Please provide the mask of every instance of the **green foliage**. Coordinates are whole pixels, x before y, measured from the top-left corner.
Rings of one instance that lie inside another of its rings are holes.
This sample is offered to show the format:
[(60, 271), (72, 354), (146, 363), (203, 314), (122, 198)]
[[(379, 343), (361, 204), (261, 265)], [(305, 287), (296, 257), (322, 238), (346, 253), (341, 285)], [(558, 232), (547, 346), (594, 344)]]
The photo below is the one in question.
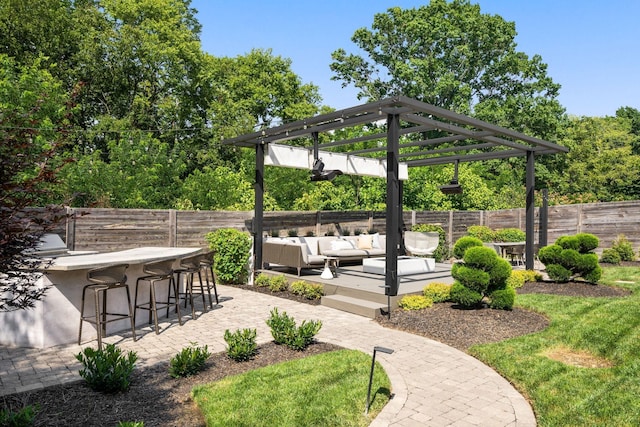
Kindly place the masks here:
[(291, 237), (297, 237), (298, 235), (298, 230), (296, 229), (289, 229), (287, 232), (288, 236)]
[(522, 287), (526, 282), (533, 282), (538, 281), (542, 279), (542, 275), (534, 270), (512, 270), (511, 274), (507, 280), (507, 285), (515, 289)]
[(438, 262), (446, 260), (450, 257), (449, 246), (446, 237), (446, 233), (442, 226), (434, 224), (416, 224), (412, 226), (411, 231), (422, 232), (437, 232), (439, 235), (439, 241), (437, 249), (434, 252), (432, 257)]
[(526, 233), (518, 228), (505, 228), (503, 229), (499, 229), (495, 231), (495, 241), (500, 242), (520, 242), (526, 240)]
[(511, 310), (514, 304), (515, 300), (516, 292), (514, 288), (508, 286), (504, 289), (499, 289), (495, 290), (489, 295), (490, 301), (489, 306), (493, 309), (507, 310)]
[(479, 239), (474, 237), (467, 236), (463, 236), (455, 242), (453, 249), (453, 254), (455, 258), (459, 259), (463, 258), (466, 250), (471, 247), (478, 246), (483, 246), (483, 242)]
[(288, 281), (284, 275), (280, 275), (278, 276), (272, 276), (269, 282), (269, 288), (271, 292), (280, 292), (285, 291), (288, 289), (289, 285)]
[(419, 310), (431, 307), (433, 305), (434, 301), (427, 297), (423, 295), (407, 295), (402, 297), (398, 303), (399, 307), (407, 311)]
[(108, 393), (113, 393), (128, 390), (130, 385), (130, 377), (137, 359), (137, 354), (131, 350), (126, 354), (120, 349), (113, 344), (107, 344), (104, 349), (95, 349), (88, 347), (74, 357), (84, 366), (79, 372), (80, 376), (84, 378), (90, 388), (96, 391)]
[(443, 283), (434, 282), (429, 284), (423, 288), (423, 295), (431, 300), (435, 303), (446, 302), (450, 300), (451, 289), (451, 285)]
[(603, 250), (600, 260), (600, 262), (605, 263), (611, 264), (618, 265), (620, 264), (622, 260), (620, 255), (618, 251), (612, 248), (608, 248)]
[(636, 253), (635, 253), (631, 244), (626, 238), (625, 234), (619, 234), (612, 244), (612, 249), (617, 252), (619, 256), (621, 261), (634, 261), (636, 257)]
[(232, 333), (227, 329), (225, 331), (224, 338), (227, 345), (227, 353), (228, 357), (237, 362), (251, 360), (257, 351), (257, 345), (256, 341), (257, 333), (257, 329), (247, 329), (249, 328), (241, 330), (239, 329)]
[(461, 264), (459, 267), (452, 271), (452, 276), (464, 286), (478, 293), (483, 294), (487, 291), (490, 278), (489, 273), (480, 269), (467, 266)]
[(38, 405), (27, 405), (17, 411), (12, 411), (8, 409), (0, 409), (0, 427), (24, 427), (33, 425), (38, 409)]
[(471, 308), (478, 306), (481, 302), (483, 298), (482, 294), (478, 292), (468, 288), (459, 282), (457, 281), (452, 285), (451, 292), (451, 301), (455, 302), (461, 305), (462, 307)]
[(318, 284), (309, 283), (303, 280), (299, 280), (291, 284), (289, 288), (292, 293), (298, 295), (302, 296), (307, 299), (312, 300), (321, 298), (324, 293), (322, 285)]
[(271, 282), (271, 276), (267, 274), (263, 273), (260, 273), (255, 279), (253, 284), (257, 287), (269, 287), (269, 286)]
[(250, 254), (251, 243), (251, 239), (248, 234), (232, 228), (222, 228), (209, 233), (205, 237), (210, 247), (214, 252), (215, 269), (216, 277), (224, 284), (245, 283), (247, 278), (247, 266)]
[(475, 225), (468, 227), (467, 231), (467, 235), (473, 237), (480, 239), (483, 242), (489, 242), (496, 241), (495, 236), (496, 234), (494, 230), (487, 226)]
[(206, 361), (211, 354), (208, 350), (207, 346), (200, 347), (196, 346), (196, 343), (191, 343), (191, 345), (182, 349), (178, 354), (170, 359), (169, 373), (172, 378), (186, 377), (197, 374), (199, 372), (204, 369)]
[(140, 421), (124, 421), (126, 422), (121, 421), (119, 423), (118, 421), (117, 427), (144, 427), (144, 422)]
[(552, 280), (559, 282), (566, 282), (575, 278), (580, 277), (595, 284), (603, 272), (598, 264), (598, 258), (596, 254), (592, 252), (597, 247), (599, 240), (597, 237), (587, 233), (580, 233), (573, 236), (563, 236), (557, 239), (555, 244), (541, 248), (538, 254), (539, 259), (545, 266), (547, 273)]
[(300, 351), (305, 349), (313, 340), (315, 336), (320, 330), (322, 325), (322, 321), (303, 321), (298, 328), (293, 317), (288, 316), (284, 311), (281, 315), (275, 307), (270, 313), (270, 317), (266, 322), (270, 329), (275, 343), (279, 344), (283, 344), (292, 349)]

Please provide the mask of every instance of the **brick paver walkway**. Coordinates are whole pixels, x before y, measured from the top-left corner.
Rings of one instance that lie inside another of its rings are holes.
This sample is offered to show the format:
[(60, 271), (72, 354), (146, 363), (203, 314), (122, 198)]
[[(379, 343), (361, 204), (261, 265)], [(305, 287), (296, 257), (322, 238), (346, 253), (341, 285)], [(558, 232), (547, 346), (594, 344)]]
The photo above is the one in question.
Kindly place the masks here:
[[(155, 335), (150, 327), (138, 330), (139, 339), (134, 343), (129, 336), (110, 335), (105, 341), (114, 343), (126, 350), (135, 350), (139, 356), (138, 367), (168, 360), (192, 342), (208, 346), (212, 352), (224, 351), (226, 346), (223, 337), (225, 329), (257, 328), (259, 343), (271, 341), (271, 336), (266, 321), (272, 308), (276, 307), (294, 317), (297, 322), (320, 319), (324, 323), (317, 339), (371, 354), (375, 345), (392, 348), (395, 352), (390, 355), (378, 353), (376, 360), (382, 364), (391, 379), (393, 398), (376, 419), (371, 426), (536, 426), (536, 421), (530, 405), (507, 381), (490, 368), (465, 353), (435, 341), (415, 335), (382, 327), (370, 319), (321, 306), (312, 306), (231, 287), (219, 286), (222, 307), (200, 315), (194, 320), (188, 319), (181, 328), (174, 318), (171, 325), (164, 323), (160, 335)], [(0, 395), (34, 389), (79, 379), (78, 371), (80, 367), (74, 356), (82, 349), (76, 345), (66, 345), (48, 349), (33, 349), (0, 347)], [(95, 346), (95, 341), (83, 344)]]

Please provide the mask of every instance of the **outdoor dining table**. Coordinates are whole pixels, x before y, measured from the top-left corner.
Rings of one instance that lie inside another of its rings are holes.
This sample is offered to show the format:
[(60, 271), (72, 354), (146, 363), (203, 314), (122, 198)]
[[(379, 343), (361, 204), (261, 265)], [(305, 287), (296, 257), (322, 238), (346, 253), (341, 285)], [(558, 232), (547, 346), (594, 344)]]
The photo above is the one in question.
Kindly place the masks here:
[[(78, 328), (83, 287), (87, 284), (87, 273), (90, 269), (124, 263), (130, 265), (126, 271), (127, 283), (135, 285), (137, 278), (145, 274), (142, 269), (143, 265), (149, 262), (173, 259), (178, 263), (180, 259), (203, 251), (198, 247), (142, 247), (115, 252), (55, 257), (35, 285), (40, 287), (51, 286), (46, 293), (44, 298), (36, 303), (34, 308), (0, 313), (0, 345), (41, 348), (76, 342), (78, 338)], [(126, 310), (126, 297), (115, 296), (108, 301), (117, 310)], [(121, 321), (110, 323), (109, 330), (116, 331), (130, 329), (129, 321), (125, 319)], [(94, 331), (87, 331), (86, 339), (90, 339), (90, 333)], [(139, 324), (146, 323), (142, 315)]]

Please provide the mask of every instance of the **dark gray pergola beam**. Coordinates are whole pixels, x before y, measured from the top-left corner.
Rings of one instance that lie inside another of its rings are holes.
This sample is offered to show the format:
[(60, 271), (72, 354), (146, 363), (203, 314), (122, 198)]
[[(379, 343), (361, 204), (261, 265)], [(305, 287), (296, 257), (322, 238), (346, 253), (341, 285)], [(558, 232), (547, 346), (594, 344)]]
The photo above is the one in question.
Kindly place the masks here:
[[(320, 144), (320, 148), (327, 148), (337, 146), (349, 145), (354, 143), (378, 140), (386, 140), (387, 136), (387, 131), (378, 133), (339, 141), (333, 141)], [(426, 131), (435, 129), (431, 126), (415, 126), (410, 128), (402, 128), (398, 134), (403, 135)], [(386, 147), (376, 147), (374, 151), (385, 151)], [(360, 150), (349, 152), (352, 154), (357, 154)], [(361, 151), (365, 153), (370, 151)]]
[(456, 146), (438, 149), (404, 153), (399, 155), (400, 158), (412, 157), (416, 157), (425, 155), (446, 153), (463, 151), (481, 149), (491, 148), (497, 145), (493, 143), (483, 143), (481, 144), (473, 144), (462, 146)]

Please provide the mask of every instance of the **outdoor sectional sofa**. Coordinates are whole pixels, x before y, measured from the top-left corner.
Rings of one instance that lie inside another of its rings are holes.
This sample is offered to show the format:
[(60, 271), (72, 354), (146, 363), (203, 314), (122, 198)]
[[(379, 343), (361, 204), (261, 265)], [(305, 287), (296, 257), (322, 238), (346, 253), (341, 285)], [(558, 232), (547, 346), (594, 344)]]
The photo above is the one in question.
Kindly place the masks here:
[(263, 263), (267, 269), (270, 263), (297, 269), (298, 277), (302, 269), (320, 267), (324, 266), (328, 257), (335, 258), (340, 262), (356, 262), (366, 258), (385, 256), (386, 244), (385, 236), (376, 233), (371, 235), (349, 236), (302, 237), (280, 238), (267, 238), (263, 243)]

